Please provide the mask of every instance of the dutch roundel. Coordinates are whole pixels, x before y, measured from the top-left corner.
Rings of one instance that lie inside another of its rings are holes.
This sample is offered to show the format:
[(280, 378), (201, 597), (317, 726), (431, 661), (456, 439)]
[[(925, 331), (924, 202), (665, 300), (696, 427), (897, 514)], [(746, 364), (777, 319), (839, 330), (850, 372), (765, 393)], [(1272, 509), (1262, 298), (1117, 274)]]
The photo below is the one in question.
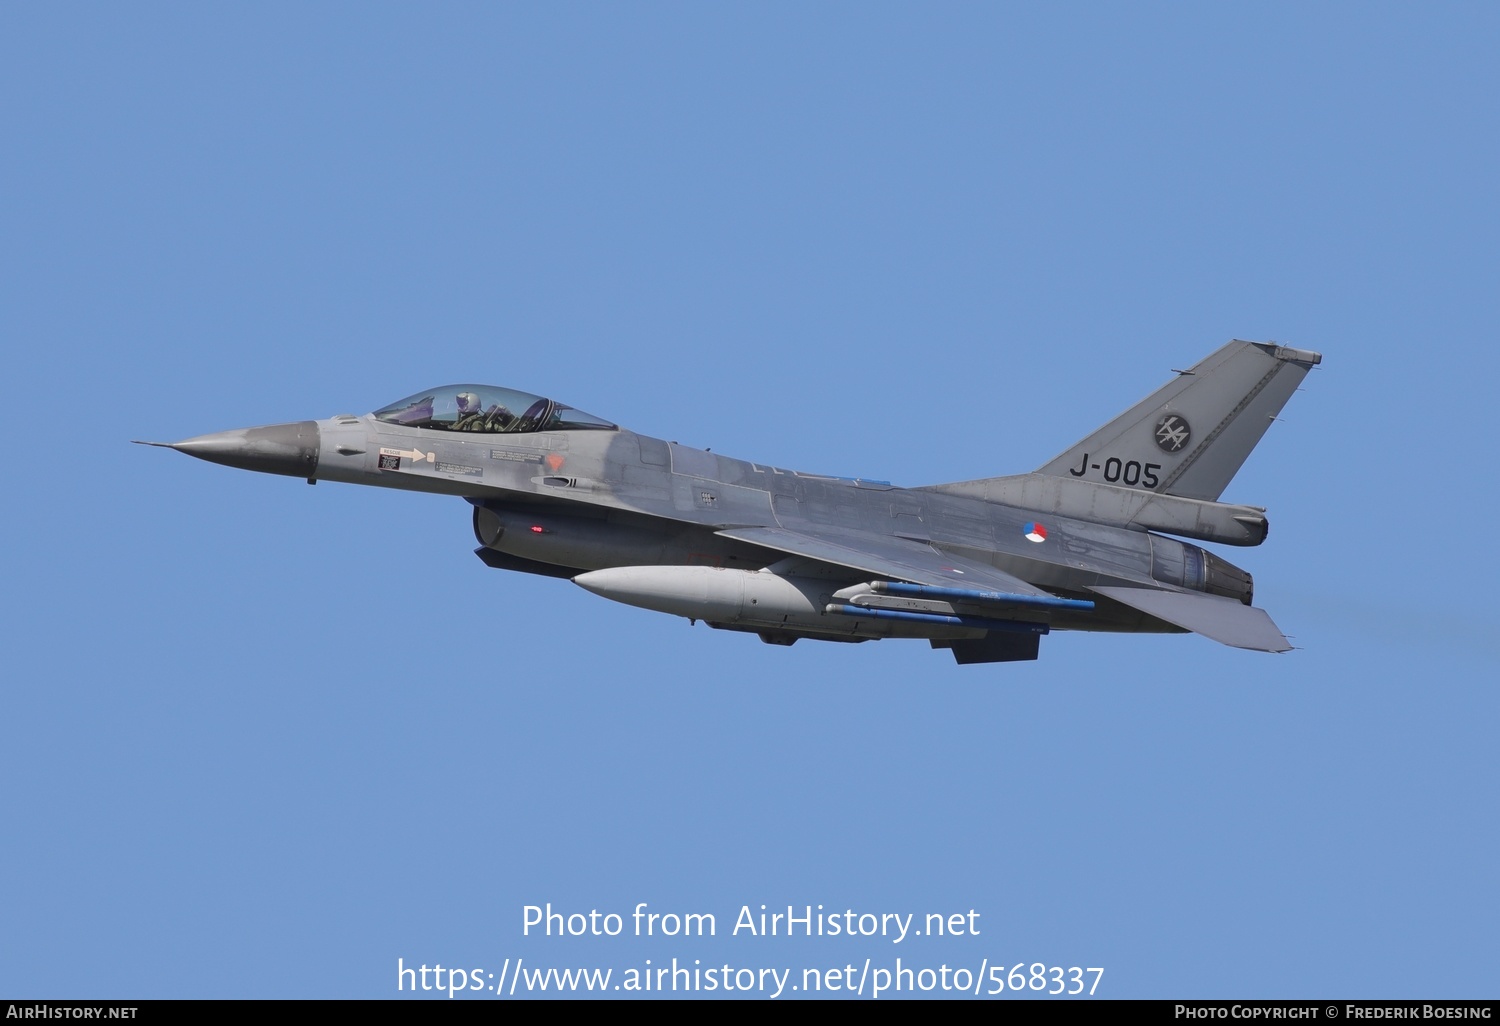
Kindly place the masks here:
[(1043, 524), (1039, 522), (1029, 522), (1024, 526), (1025, 537), (1030, 541), (1036, 543), (1040, 543), (1045, 541), (1047, 536), (1047, 530)]

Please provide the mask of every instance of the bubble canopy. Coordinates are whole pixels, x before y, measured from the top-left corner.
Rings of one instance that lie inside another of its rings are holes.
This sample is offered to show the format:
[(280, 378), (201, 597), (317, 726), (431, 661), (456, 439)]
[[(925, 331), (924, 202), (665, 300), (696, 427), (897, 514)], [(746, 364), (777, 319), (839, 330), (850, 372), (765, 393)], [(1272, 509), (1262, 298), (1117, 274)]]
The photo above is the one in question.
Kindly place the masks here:
[(526, 433), (543, 431), (590, 430), (618, 430), (616, 425), (550, 399), (511, 389), (477, 384), (455, 384), (425, 390), (375, 411), (375, 420), (402, 426), (448, 431), (495, 433)]

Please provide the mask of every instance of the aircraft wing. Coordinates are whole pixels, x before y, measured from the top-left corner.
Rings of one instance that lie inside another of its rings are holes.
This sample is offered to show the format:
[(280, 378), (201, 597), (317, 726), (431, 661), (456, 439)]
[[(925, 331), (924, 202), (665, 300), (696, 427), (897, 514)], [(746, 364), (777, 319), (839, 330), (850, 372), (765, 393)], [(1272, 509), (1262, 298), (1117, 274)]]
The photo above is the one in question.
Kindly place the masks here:
[(1017, 577), (981, 563), (939, 552), (929, 545), (904, 539), (845, 530), (827, 536), (773, 527), (720, 529), (718, 535), (816, 561), (871, 574), (878, 578), (941, 587), (956, 587), (1044, 597), (1050, 594)]
[(1092, 586), (1089, 590), (1160, 619), (1227, 645), (1257, 651), (1280, 652), (1293, 648), (1264, 610), (1224, 597), (1200, 593), (1113, 586)]

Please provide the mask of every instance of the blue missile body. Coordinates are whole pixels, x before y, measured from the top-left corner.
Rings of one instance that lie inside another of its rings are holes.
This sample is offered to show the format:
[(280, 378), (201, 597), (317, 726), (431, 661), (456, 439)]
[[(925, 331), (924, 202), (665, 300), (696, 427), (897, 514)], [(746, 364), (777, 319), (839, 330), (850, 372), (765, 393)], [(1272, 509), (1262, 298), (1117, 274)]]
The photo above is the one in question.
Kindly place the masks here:
[(1050, 626), (1042, 623), (993, 619), (984, 617), (961, 615), (949, 615), (914, 611), (894, 610), (845, 604), (831, 604), (826, 607), (827, 612), (863, 618), (881, 619), (999, 631), (1044, 635), (1050, 633)]
[(1021, 605), (1041, 608), (1092, 611), (1095, 607), (1094, 601), (1011, 593), (993, 592), (912, 584), (901, 582), (878, 581), (873, 583), (873, 588), (876, 592), (908, 597), (933, 598), (995, 604)]

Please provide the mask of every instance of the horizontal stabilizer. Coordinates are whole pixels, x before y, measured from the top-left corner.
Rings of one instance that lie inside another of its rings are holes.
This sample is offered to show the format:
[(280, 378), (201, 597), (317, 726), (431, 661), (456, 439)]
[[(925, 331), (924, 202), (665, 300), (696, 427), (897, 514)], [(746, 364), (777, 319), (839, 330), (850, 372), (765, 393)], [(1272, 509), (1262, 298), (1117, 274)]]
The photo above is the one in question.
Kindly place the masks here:
[(1091, 591), (1169, 623), (1227, 645), (1256, 651), (1281, 652), (1291, 650), (1291, 646), (1264, 610), (1227, 598), (1195, 592), (1182, 592), (1113, 586), (1092, 586)]

